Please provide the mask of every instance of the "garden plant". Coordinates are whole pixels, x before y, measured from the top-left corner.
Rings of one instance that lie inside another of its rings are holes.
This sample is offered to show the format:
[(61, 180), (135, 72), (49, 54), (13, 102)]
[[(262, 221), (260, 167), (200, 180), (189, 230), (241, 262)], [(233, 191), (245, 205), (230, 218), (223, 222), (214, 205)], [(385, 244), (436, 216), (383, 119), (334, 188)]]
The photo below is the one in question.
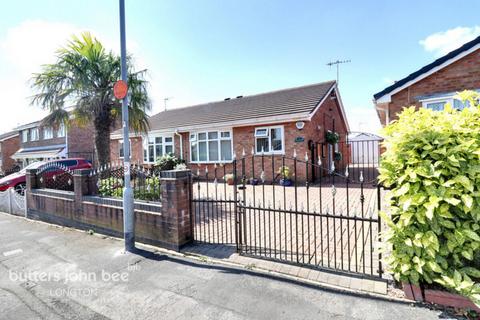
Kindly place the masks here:
[(414, 107), (405, 108), (397, 120), (387, 126), (384, 130), (386, 151), (382, 156), (380, 172), (380, 179), (384, 186), (390, 189), (388, 211), (381, 213), (389, 227), (385, 234), (387, 262), (395, 279), (428, 287), (441, 286), (447, 290), (461, 294), (469, 298), (478, 305), (480, 301), (480, 111), (478, 101), (479, 96), (476, 92), (464, 91), (456, 97), (470, 107), (460, 110), (453, 109), (450, 105), (446, 105), (444, 111), (434, 111), (424, 108), (418, 110)]

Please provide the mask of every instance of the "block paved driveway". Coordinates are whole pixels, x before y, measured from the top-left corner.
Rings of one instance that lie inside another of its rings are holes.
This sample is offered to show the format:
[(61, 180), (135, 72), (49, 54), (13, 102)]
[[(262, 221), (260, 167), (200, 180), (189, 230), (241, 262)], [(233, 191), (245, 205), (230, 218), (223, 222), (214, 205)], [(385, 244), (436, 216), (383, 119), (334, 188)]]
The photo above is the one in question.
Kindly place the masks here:
[[(303, 185), (296, 188), (267, 185), (246, 185), (245, 192), (238, 190), (237, 199), (247, 205), (241, 217), (242, 225), (241, 238), (245, 246), (244, 251), (252, 255), (305, 264), (310, 264), (370, 275), (377, 275), (379, 270), (378, 245), (378, 205), (377, 188), (366, 184), (362, 191), (359, 185), (350, 185), (347, 189), (346, 184), (324, 185), (313, 185), (308, 188)], [(206, 199), (211, 202), (195, 202), (195, 239), (205, 243), (236, 243), (234, 187), (219, 183), (196, 182), (193, 187), (194, 199)], [(365, 200), (362, 208), (361, 198), (362, 194)], [(320, 212), (329, 216), (321, 216)]]
[[(405, 304), (339, 293), (290, 281), (274, 276), (256, 273), (249, 270), (204, 263), (198, 260), (143, 251), (133, 255), (122, 254), (123, 242), (27, 220), (0, 213), (0, 319), (238, 319), (424, 319), (438, 319), (440, 312)], [(102, 273), (110, 276), (126, 273), (128, 277), (115, 281), (102, 277)], [(25, 281), (24, 275), (34, 278), (36, 272), (37, 281)]]

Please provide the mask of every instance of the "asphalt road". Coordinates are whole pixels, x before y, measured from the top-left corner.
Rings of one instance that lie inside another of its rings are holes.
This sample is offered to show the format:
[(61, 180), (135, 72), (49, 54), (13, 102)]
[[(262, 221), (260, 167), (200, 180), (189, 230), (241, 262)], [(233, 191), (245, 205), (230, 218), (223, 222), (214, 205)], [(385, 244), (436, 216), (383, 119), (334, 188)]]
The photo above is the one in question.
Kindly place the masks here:
[(440, 313), (419, 307), (330, 291), (265, 274), (179, 257), (144, 251), (134, 255), (122, 253), (123, 242), (113, 239), (103, 238), (85, 233), (31, 221), (0, 213), (0, 319), (256, 319), (438, 319)]

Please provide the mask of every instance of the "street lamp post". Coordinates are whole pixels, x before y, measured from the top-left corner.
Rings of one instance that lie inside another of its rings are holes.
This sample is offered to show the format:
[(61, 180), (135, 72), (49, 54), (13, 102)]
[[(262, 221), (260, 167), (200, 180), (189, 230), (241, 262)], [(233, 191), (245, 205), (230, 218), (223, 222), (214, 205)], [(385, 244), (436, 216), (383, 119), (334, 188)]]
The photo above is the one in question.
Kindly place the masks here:
[[(122, 100), (122, 120), (123, 132), (124, 154), (124, 175), (123, 204), (124, 234), (125, 246), (125, 250), (132, 253), (135, 249), (135, 234), (134, 207), (133, 192), (130, 183), (130, 151), (129, 130), (128, 93)], [(125, 21), (125, 0), (119, 0), (120, 16), (121, 63), (121, 79), (128, 84), (127, 79), (126, 46)]]

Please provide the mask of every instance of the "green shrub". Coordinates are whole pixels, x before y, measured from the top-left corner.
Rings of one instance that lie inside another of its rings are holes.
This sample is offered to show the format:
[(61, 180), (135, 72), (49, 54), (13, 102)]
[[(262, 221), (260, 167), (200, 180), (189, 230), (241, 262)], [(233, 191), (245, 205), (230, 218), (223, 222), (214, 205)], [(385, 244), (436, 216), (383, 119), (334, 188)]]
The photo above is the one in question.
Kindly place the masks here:
[(102, 179), (99, 180), (98, 188), (98, 191), (101, 196), (108, 197), (122, 197), (123, 195), (123, 180), (118, 178), (112, 177), (108, 178)]
[(134, 198), (139, 200), (152, 201), (160, 200), (161, 194), (161, 186), (159, 177), (155, 176), (154, 177), (146, 178), (144, 181), (144, 185), (138, 186), (134, 189)]
[(283, 179), (290, 179), (291, 175), (291, 171), (289, 167), (287, 166), (283, 166), (279, 168), (277, 172), (280, 176)]
[(478, 94), (471, 92), (464, 92), (459, 95), (463, 100), (467, 99), (472, 107), (459, 112), (447, 105), (444, 111), (438, 112), (423, 108), (417, 111), (412, 107), (404, 109), (397, 120), (384, 128), (386, 152), (382, 156), (380, 172), (380, 179), (386, 187), (390, 187), (389, 214), (382, 213), (390, 228), (385, 234), (387, 245), (387, 263), (397, 280), (415, 283), (438, 283), (446, 288), (471, 298), (475, 303), (480, 303), (480, 127), (480, 111), (477, 100)]
[(339, 142), (340, 138), (339, 134), (337, 132), (333, 132), (329, 130), (326, 133), (325, 138), (326, 142), (333, 145)]
[(180, 163), (176, 165), (174, 169), (175, 170), (186, 170), (188, 169), (186, 164), (184, 163)]
[(341, 161), (343, 157), (341, 152), (334, 152), (334, 161)]
[(185, 161), (177, 158), (173, 155), (171, 154), (167, 154), (160, 157), (158, 158), (155, 165), (155, 170), (157, 171), (172, 170), (179, 164), (185, 163)]

